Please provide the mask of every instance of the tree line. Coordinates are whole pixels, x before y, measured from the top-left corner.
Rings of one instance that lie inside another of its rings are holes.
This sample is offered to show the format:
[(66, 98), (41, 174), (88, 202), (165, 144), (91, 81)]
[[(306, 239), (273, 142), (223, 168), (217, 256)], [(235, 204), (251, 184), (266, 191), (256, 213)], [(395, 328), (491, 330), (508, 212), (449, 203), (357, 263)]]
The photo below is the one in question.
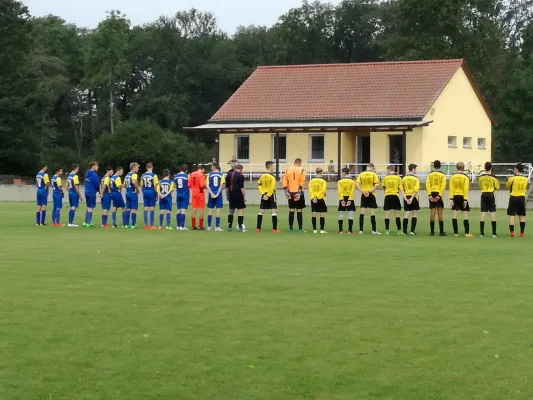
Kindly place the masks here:
[(191, 9), (136, 27), (120, 11), (110, 11), (94, 30), (79, 27), (52, 15), (40, 18), (32, 17), (27, 8), (18, 0), (0, 0), (0, 173), (32, 174), (41, 163), (66, 165), (95, 158), (102, 164), (125, 164), (134, 159), (138, 162), (154, 161), (161, 165), (177, 165), (190, 161), (194, 153), (207, 160), (216, 154), (215, 136), (205, 135), (199, 139), (182, 128), (204, 123), (259, 65), (465, 58), (496, 117), (493, 139), (493, 160), (498, 161), (530, 161), (533, 150), (533, 29), (530, 23), (533, 12), (533, 0), (344, 0), (338, 6), (319, 1), (303, 1), (300, 7), (288, 10), (273, 26), (242, 26), (232, 33), (222, 32), (213, 13)]

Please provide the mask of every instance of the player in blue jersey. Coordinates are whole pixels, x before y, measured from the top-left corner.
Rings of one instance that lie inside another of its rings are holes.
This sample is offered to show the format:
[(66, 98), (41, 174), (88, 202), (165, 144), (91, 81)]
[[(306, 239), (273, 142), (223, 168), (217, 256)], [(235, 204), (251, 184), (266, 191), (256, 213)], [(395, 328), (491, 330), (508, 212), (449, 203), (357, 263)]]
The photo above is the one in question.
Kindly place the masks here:
[(189, 192), (188, 181), (189, 177), (188, 172), (188, 168), (185, 164), (180, 167), (180, 172), (174, 176), (174, 180), (176, 191), (176, 203), (177, 213), (176, 217), (177, 225), (177, 230), (185, 231), (189, 230), (185, 227), (186, 215), (186, 210), (188, 209), (189, 201)]
[(91, 161), (89, 164), (90, 169), (86, 172), (85, 179), (85, 197), (86, 201), (87, 209), (83, 226), (86, 227), (95, 227), (92, 223), (93, 210), (96, 206), (97, 193), (99, 193), (100, 185), (100, 181), (97, 173), (98, 169), (98, 163), (95, 161)]
[(53, 199), (52, 222), (53, 220), (52, 226), (58, 227), (62, 227), (65, 225), (60, 223), (60, 217), (62, 206), (63, 199), (64, 195), (63, 190), (61, 178), (63, 171), (61, 167), (58, 167), (55, 174), (52, 178), (51, 182), (53, 190)]
[(111, 178), (113, 175), (113, 168), (108, 166), (106, 169), (106, 173), (101, 181), (100, 192), (101, 197), (102, 217), (102, 228), (109, 228), (108, 221), (108, 213), (111, 207), (112, 200), (111, 189)]
[(220, 220), (221, 210), (223, 207), (223, 197), (222, 193), (225, 183), (225, 176), (221, 173), (219, 164), (215, 162), (212, 165), (212, 172), (209, 173), (206, 179), (206, 184), (209, 194), (207, 206), (208, 210), (208, 225), (207, 230), (212, 231), (212, 215), (213, 209), (216, 209), (216, 213), (215, 232), (221, 232), (224, 230), (220, 228)]
[(78, 227), (78, 225), (74, 224), (74, 220), (76, 211), (79, 206), (79, 202), (83, 200), (79, 188), (79, 179), (78, 175), (79, 169), (79, 164), (73, 164), (71, 172), (67, 178), (67, 182), (69, 198), (69, 206), (70, 206), (68, 227)]
[(50, 183), (48, 174), (46, 173), (47, 169), (47, 165), (42, 165), (41, 170), (36, 174), (37, 195), (36, 226), (45, 226), (46, 214), (46, 209), (48, 197), (48, 188)]
[(158, 183), (157, 190), (159, 197), (160, 214), (159, 215), (159, 230), (163, 230), (163, 224), (164, 216), (166, 216), (166, 230), (172, 230), (171, 225), (172, 199), (172, 193), (174, 190), (175, 186), (174, 182), (170, 178), (170, 172), (167, 168), (163, 172), (163, 179)]
[(122, 188), (123, 186), (121, 178), (123, 174), (123, 169), (121, 166), (117, 166), (115, 174), (111, 178), (110, 182), (111, 186), (111, 196), (113, 208), (112, 215), (112, 223), (114, 228), (118, 228), (116, 215), (119, 208), (120, 208), (122, 212), (122, 217), (123, 227), (125, 227), (126, 217), (125, 205), (124, 200), (122, 194)]
[(146, 166), (147, 172), (144, 173), (141, 178), (141, 182), (143, 194), (144, 216), (144, 229), (153, 229), (154, 225), (155, 215), (155, 206), (157, 198), (156, 188), (159, 182), (157, 175), (153, 173), (153, 164), (149, 162)]
[[(137, 229), (136, 221), (138, 206), (138, 197), (139, 187), (138, 176), (139, 164), (133, 161), (130, 165), (130, 172), (126, 176), (124, 182), (126, 189), (126, 215), (125, 228)], [(131, 216), (131, 227), (130, 224), (130, 214)]]

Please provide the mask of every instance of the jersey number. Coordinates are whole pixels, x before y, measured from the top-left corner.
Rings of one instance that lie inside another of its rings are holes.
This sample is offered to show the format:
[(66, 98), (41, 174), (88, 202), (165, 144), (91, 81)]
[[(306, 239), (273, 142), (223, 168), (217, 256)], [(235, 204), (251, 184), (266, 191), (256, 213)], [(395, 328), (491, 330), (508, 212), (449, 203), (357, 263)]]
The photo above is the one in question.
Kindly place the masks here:
[(178, 179), (177, 182), (177, 186), (179, 189), (183, 189), (184, 185), (183, 183), (183, 179)]
[(169, 193), (170, 185), (171, 184), (166, 183), (162, 183), (164, 184), (160, 184), (161, 188), (162, 195), (163, 194), (167, 194)]
[(145, 176), (144, 178), (143, 176), (143, 182), (145, 187), (147, 188), (151, 188), (153, 183), (153, 178), (149, 176)]
[(37, 183), (38, 187), (41, 187), (43, 182), (43, 178), (40, 176), (39, 176), (35, 179), (37, 179)]
[(131, 177), (126, 177), (125, 181), (127, 189), (128, 188), (130, 188), (131, 184)]
[(67, 179), (68, 187), (71, 188), (73, 187), (72, 178), (70, 177), (68, 178)]
[(214, 187), (218, 187), (219, 185), (219, 180), (218, 176), (214, 176), (216, 177), (213, 177), (213, 183)]

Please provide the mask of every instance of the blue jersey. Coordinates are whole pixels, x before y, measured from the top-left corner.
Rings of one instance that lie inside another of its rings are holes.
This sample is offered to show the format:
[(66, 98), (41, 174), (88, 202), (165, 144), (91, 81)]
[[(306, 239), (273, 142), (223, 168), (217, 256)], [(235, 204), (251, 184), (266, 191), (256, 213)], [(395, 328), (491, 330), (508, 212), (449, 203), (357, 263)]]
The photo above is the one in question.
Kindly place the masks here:
[(219, 191), (222, 186), (225, 182), (225, 178), (223, 174), (221, 172), (217, 171), (218, 172), (210, 172), (206, 180), (206, 183), (212, 193), (216, 195)]
[(76, 173), (70, 173), (67, 178), (67, 186), (70, 193), (77, 193), (76, 190), (76, 186), (80, 185), (79, 184), (79, 179)]
[(55, 193), (62, 193), (62, 187), (61, 180), (60, 176), (56, 175), (55, 174), (52, 178), (51, 182), (52, 184), (54, 194)]
[(157, 175), (152, 172), (147, 172), (142, 175), (141, 179), (141, 183), (143, 188), (143, 192), (150, 191), (155, 191), (155, 188), (158, 183), (158, 179)]
[(160, 181), (159, 184), (160, 193), (163, 195), (167, 195), (171, 193), (174, 189), (174, 182), (169, 178), (165, 178)]
[(176, 188), (177, 195), (189, 195), (189, 191), (188, 182), (189, 175), (187, 173), (181, 172), (174, 176), (174, 180)]
[(126, 188), (126, 193), (137, 193), (137, 190), (134, 184), (134, 180), (138, 182), (138, 177), (137, 173), (131, 172), (129, 172), (126, 176), (124, 180), (124, 185)]
[(46, 186), (49, 181), (48, 174), (45, 173), (47, 172), (38, 172), (36, 176), (37, 189), (39, 190), (46, 189), (47, 186)]
[(116, 175), (114, 175), (111, 177), (110, 184), (112, 193), (117, 193), (121, 192), (122, 186), (122, 182), (120, 176)]
[(91, 195), (95, 195), (98, 191), (99, 193), (99, 187), (100, 183), (99, 178), (97, 174), (94, 170), (90, 169), (91, 170), (88, 170), (85, 176), (85, 193)]

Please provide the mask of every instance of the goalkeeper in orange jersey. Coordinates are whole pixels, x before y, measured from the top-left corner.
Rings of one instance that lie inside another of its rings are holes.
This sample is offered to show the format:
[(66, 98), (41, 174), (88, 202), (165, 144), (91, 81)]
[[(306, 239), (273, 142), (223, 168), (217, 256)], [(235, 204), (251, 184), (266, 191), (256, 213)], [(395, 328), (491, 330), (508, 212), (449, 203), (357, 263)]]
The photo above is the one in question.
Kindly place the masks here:
[(327, 207), (325, 200), (327, 189), (327, 182), (323, 179), (322, 175), (323, 171), (321, 168), (316, 168), (316, 177), (312, 179), (309, 184), (309, 189), (311, 202), (312, 216), (312, 221), (313, 231), (315, 234), (318, 233), (317, 228), (317, 222), (316, 217), (319, 213), (320, 221), (320, 233), (323, 234), (327, 233), (325, 230), (325, 213), (327, 213)]
[(293, 232), (294, 218), (295, 210), (297, 213), (297, 219), (299, 230), (299, 232), (303, 232), (303, 216), (302, 214), (303, 210), (306, 206), (303, 191), (305, 183), (305, 170), (301, 167), (302, 161), (299, 157), (295, 161), (293, 166), (288, 168), (285, 173), (282, 180), (282, 185), (288, 200), (289, 212), (289, 230)]

